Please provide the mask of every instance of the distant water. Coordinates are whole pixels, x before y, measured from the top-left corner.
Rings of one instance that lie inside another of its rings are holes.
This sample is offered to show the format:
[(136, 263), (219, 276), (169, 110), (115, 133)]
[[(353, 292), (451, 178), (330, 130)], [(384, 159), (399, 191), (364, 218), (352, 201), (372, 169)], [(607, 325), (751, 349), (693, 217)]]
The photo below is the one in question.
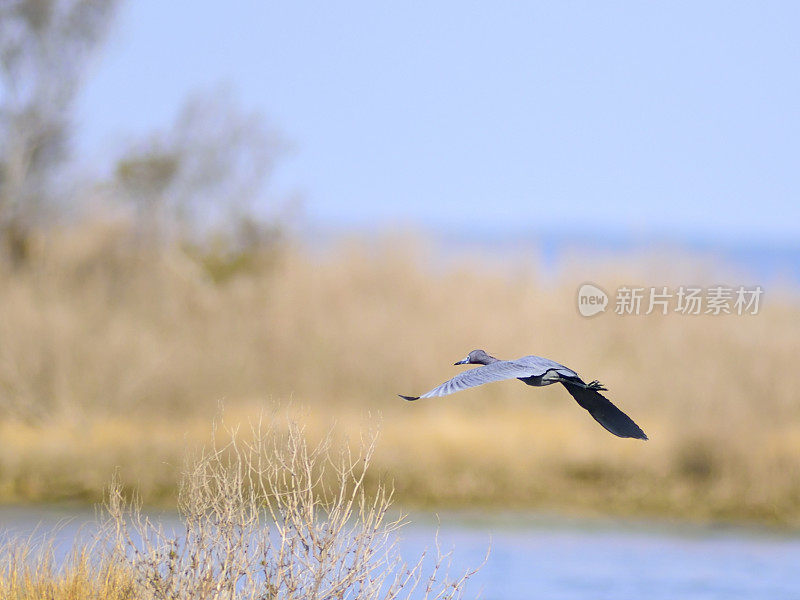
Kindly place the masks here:
[(545, 273), (557, 274), (567, 265), (588, 261), (592, 264), (613, 263), (647, 255), (677, 257), (690, 263), (696, 261), (710, 267), (712, 276), (726, 278), (733, 276), (747, 278), (742, 281), (719, 281), (715, 283), (751, 285), (788, 284), (796, 287), (800, 282), (800, 241), (788, 242), (713, 240), (700, 237), (679, 237), (611, 234), (600, 232), (582, 232), (566, 231), (537, 233), (488, 231), (475, 235), (453, 233), (439, 236), (440, 246), (444, 251), (474, 250), (496, 256), (527, 256), (535, 260)]
[[(591, 520), (568, 520), (531, 516), (485, 517), (443, 514), (438, 525), (440, 546), (444, 552), (453, 549), (451, 573), (455, 573), (480, 564), (490, 547), (488, 562), (470, 582), (465, 599), (479, 595), (487, 600), (532, 600), (541, 598), (555, 600), (661, 600), (762, 599), (787, 600), (800, 598), (800, 534), (785, 535), (767, 531), (732, 528), (725, 529)], [(35, 530), (46, 531), (60, 522), (59, 539), (65, 545), (92, 517), (92, 513), (59, 509), (7, 509), (0, 509), (0, 528), (25, 535)], [(405, 556), (411, 558), (426, 548), (431, 549), (437, 525), (429, 516), (419, 516), (401, 532), (400, 546)]]
[[(800, 599), (800, 538), (742, 530), (679, 529), (673, 530), (642, 525), (635, 527), (610, 523), (576, 522), (548, 524), (544, 522), (485, 524), (473, 521), (468, 524), (443, 521), (440, 537), (445, 545), (453, 545), (456, 565), (463, 566), (479, 563), (484, 555), (491, 534), (491, 553), (488, 562), (472, 581), (471, 591), (482, 589), (481, 597), (490, 600), (525, 600), (538, 598), (563, 600), (594, 599), (625, 600)], [(419, 548), (431, 534), (430, 528), (412, 529), (404, 542), (407, 548)]]
[[(462, 260), (475, 254), (502, 259), (510, 256), (528, 258), (546, 275), (557, 275), (567, 266), (587, 261), (591, 264), (614, 263), (648, 255), (677, 257), (690, 261), (698, 261), (712, 269), (710, 276), (723, 278), (712, 283), (739, 285), (770, 285), (775, 283), (797, 287), (800, 283), (800, 240), (787, 240), (715, 238), (698, 235), (679, 235), (613, 232), (570, 228), (537, 231), (521, 226), (501, 228), (487, 226), (464, 229), (442, 225), (434, 228), (411, 228), (404, 231), (417, 232), (422, 240), (429, 240), (440, 254)], [(350, 237), (379, 240), (405, 234), (390, 227), (376, 229), (340, 228), (315, 224), (300, 234), (312, 247), (327, 248), (340, 239)], [(739, 279), (726, 280), (732, 275)]]

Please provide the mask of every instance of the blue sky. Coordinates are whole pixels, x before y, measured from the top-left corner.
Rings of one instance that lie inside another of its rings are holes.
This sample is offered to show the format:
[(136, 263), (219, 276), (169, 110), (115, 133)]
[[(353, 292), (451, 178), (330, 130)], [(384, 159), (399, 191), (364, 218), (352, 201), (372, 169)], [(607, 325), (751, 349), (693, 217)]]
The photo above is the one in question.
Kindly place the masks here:
[(169, 124), (188, 93), (227, 83), (246, 108), (260, 110), (295, 146), (274, 180), (276, 190), (301, 190), (309, 220), (348, 227), (397, 222), (457, 230), (514, 228), (550, 231), (568, 226), (617, 234), (695, 236), (731, 241), (797, 242), (800, 231), (800, 3), (786, 2), (335, 2), (231, 2), (135, 0), (125, 3), (103, 54), (94, 64), (78, 106), (79, 147), (83, 156), (102, 170), (125, 139)]

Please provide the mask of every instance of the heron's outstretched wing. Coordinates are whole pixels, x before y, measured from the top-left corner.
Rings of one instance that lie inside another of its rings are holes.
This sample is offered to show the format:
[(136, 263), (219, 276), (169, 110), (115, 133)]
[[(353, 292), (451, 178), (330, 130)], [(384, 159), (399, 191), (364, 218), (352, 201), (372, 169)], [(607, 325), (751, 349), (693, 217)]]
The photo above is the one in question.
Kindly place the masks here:
[(587, 410), (595, 420), (611, 433), (619, 437), (647, 440), (647, 436), (635, 422), (595, 389), (586, 388), (579, 385), (566, 382), (562, 382), (567, 391), (573, 396), (580, 406)]
[(569, 378), (579, 378), (578, 374), (574, 371), (565, 366), (550, 359), (545, 358), (533, 355), (529, 355), (512, 361), (516, 364), (525, 366), (531, 369), (531, 375), (541, 375), (548, 371), (554, 371), (563, 376)]
[(540, 370), (529, 365), (520, 364), (515, 361), (497, 361), (497, 362), (462, 372), (446, 382), (418, 397), (408, 396), (400, 396), (407, 400), (415, 400), (422, 398), (440, 397), (483, 384), (502, 380), (542, 375), (548, 369)]

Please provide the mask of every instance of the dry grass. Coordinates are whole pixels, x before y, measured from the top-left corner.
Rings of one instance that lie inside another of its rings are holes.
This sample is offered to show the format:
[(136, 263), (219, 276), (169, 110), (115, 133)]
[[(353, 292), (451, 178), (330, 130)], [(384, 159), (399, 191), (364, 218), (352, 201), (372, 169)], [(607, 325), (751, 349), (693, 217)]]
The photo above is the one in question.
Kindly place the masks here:
[[(506, 264), (500, 270), (480, 262), (436, 263), (410, 239), (395, 240), (378, 247), (351, 244), (321, 256), (291, 249), (268, 267), (252, 267), (220, 283), (180, 251), (146, 256), (127, 250), (125, 228), (67, 231), (44, 242), (34, 263), (25, 272), (0, 272), (0, 437), (0, 499), (7, 502), (72, 498), (97, 500), (109, 470), (120, 464), (125, 481), (140, 485), (146, 501), (162, 501), (174, 494), (173, 480), (185, 446), (207, 441), (204, 425), (223, 399), (230, 418), (247, 420), (267, 401), (307, 406), (310, 426), (321, 432), (335, 419), (354, 432), (366, 411), (383, 416), (383, 441), (374, 458), (377, 469), (393, 476), (401, 503), (558, 508), (565, 510), (659, 514), (697, 518), (746, 518), (800, 525), (800, 373), (795, 367), (800, 331), (798, 296), (767, 289), (761, 314), (754, 316), (579, 317), (573, 299), (586, 271), (546, 283), (523, 263)], [(610, 437), (559, 388), (533, 390), (511, 381), (435, 401), (404, 404), (395, 393), (420, 393), (458, 371), (449, 364), (476, 346), (508, 358), (534, 352), (561, 361), (610, 388), (612, 396), (652, 437), (647, 444)], [(702, 281), (701, 270), (657, 262), (594, 267), (592, 279), (612, 291), (619, 284), (661, 285)]]
[(210, 444), (187, 462), (178, 487), (178, 522), (170, 524), (147, 517), (136, 503), (128, 503), (118, 478), (113, 481), (97, 532), (87, 542), (78, 538), (68, 559), (59, 562), (52, 544), (15, 539), (0, 545), (0, 597), (18, 600), (260, 600), (271, 598), (312, 600), (318, 599), (389, 600), (415, 598), (422, 600), (454, 600), (462, 597), (466, 582), (474, 570), (453, 579), (448, 573), (449, 557), (438, 552), (428, 561), (424, 553), (409, 564), (403, 560), (396, 545), (396, 533), (405, 523), (404, 517), (390, 518), (391, 490), (367, 477), (375, 448), (375, 434), (362, 438), (355, 453), (349, 444), (335, 444), (331, 433), (312, 444), (302, 426), (290, 420), (255, 421), (243, 435), (236, 429), (213, 430)]
[(129, 573), (113, 563), (110, 557), (99, 558), (94, 555), (95, 549), (88, 545), (77, 544), (74, 552), (63, 561), (58, 561), (51, 545), (37, 544), (29, 540), (14, 540), (0, 545), (0, 597), (11, 600), (137, 600), (142, 597), (134, 593), (134, 585)]

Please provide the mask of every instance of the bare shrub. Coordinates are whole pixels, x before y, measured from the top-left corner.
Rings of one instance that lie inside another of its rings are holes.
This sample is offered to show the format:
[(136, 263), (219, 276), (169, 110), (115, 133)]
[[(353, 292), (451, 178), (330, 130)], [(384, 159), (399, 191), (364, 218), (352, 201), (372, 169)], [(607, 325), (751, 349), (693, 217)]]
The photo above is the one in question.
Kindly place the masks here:
[(136, 502), (126, 505), (120, 483), (113, 483), (107, 508), (117, 561), (131, 570), (138, 587), (149, 597), (161, 600), (224, 599), (326, 599), (461, 598), (466, 580), (474, 571), (452, 580), (448, 573), (449, 557), (438, 550), (429, 562), (423, 554), (412, 565), (403, 561), (396, 545), (396, 534), (405, 518), (389, 516), (393, 492), (383, 484), (368, 486), (367, 474), (374, 453), (376, 437), (373, 433), (361, 440), (360, 452), (353, 452), (348, 445), (334, 446), (330, 433), (317, 444), (310, 444), (303, 428), (292, 421), (284, 431), (258, 421), (244, 437), (237, 429), (224, 429), (227, 442), (213, 444), (186, 467), (179, 491), (180, 526), (171, 528), (144, 515)]

